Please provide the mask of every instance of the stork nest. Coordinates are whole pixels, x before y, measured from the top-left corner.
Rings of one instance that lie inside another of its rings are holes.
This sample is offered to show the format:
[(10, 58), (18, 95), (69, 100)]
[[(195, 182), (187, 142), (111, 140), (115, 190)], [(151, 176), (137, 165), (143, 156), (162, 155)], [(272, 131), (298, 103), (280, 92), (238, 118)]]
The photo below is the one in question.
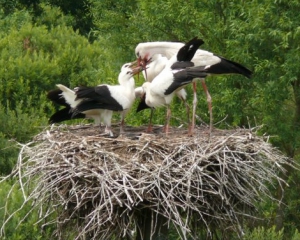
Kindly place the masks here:
[[(174, 226), (183, 239), (195, 236), (195, 225), (210, 232), (212, 227), (219, 229), (232, 228), (236, 231), (242, 232), (240, 221), (241, 217), (253, 215), (256, 203), (267, 196), (272, 198), (268, 187), (284, 183), (278, 174), (284, 171), (282, 166), (288, 163), (288, 159), (268, 142), (268, 138), (260, 137), (255, 133), (256, 129), (215, 130), (210, 138), (207, 129), (198, 128), (194, 137), (188, 137), (184, 131), (177, 128), (167, 137), (161, 134), (144, 134), (145, 128), (126, 127), (127, 135), (115, 138), (107, 138), (99, 134), (99, 129), (92, 126), (81, 127), (61, 125), (48, 127), (35, 137), (32, 142), (21, 146), (18, 162), (12, 175), (18, 178), (24, 197), (24, 204), (30, 201), (32, 208), (40, 210), (40, 219), (45, 225), (56, 224), (57, 230), (55, 234), (58, 239), (66, 239), (72, 228), (73, 239), (80, 239), (88, 236), (89, 239), (104, 239), (128, 237), (135, 231), (140, 231), (139, 220), (144, 208), (168, 220), (166, 224)], [(161, 128), (157, 127), (155, 131), (159, 132)]]

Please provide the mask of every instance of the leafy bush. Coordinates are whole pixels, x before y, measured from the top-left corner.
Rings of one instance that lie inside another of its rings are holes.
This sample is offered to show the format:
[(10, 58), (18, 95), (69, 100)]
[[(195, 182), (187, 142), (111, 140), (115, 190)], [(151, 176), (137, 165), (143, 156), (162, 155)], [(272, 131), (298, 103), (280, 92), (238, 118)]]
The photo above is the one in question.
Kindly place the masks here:
[(290, 235), (288, 238), (288, 236), (284, 234), (284, 229), (282, 229), (279, 231), (276, 230), (275, 226), (269, 228), (263, 227), (259, 227), (255, 228), (252, 230), (248, 230), (243, 239), (246, 240), (254, 240), (252, 239), (259, 240), (282, 240), (287, 239), (296, 240), (300, 239), (300, 234), (298, 230), (296, 229), (288, 235)]
[(283, 238), (283, 230), (277, 232), (274, 227), (267, 229), (263, 227), (257, 227), (249, 233), (244, 236), (244, 239), (247, 240), (254, 240), (252, 239), (259, 240), (282, 240)]
[[(10, 239), (19, 240), (26, 240), (30, 239), (32, 240), (51, 239), (51, 235), (54, 229), (51, 229), (51, 227), (42, 227), (42, 222), (37, 224), (38, 216), (38, 211), (33, 211), (28, 214), (31, 208), (30, 203), (27, 203), (25, 207), (23, 207), (21, 211), (17, 212), (6, 224), (3, 230), (1, 239), (6, 240), (12, 240)], [(8, 217), (12, 213), (20, 208), (24, 201), (21, 190), (16, 186), (11, 190), (13, 182), (9, 181), (4, 182), (0, 183), (0, 228)], [(10, 196), (7, 200), (7, 196), (10, 191)], [(19, 222), (24, 219), (22, 223)]]

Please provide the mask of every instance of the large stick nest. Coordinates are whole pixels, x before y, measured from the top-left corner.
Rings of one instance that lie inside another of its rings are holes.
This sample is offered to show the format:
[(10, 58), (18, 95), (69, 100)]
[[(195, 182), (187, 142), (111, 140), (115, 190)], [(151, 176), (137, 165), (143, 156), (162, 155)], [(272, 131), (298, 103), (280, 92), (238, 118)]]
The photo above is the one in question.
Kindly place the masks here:
[[(202, 129), (198, 129), (194, 137), (189, 137), (177, 128), (168, 138), (160, 134), (144, 134), (140, 129), (127, 127), (126, 131), (131, 135), (115, 138), (107, 138), (99, 135), (99, 130), (93, 126), (79, 127), (68, 127), (63, 125), (46, 129), (36, 136), (32, 142), (22, 145), (17, 166), (13, 174), (17, 177), (24, 195), (24, 202), (34, 200), (32, 209), (39, 208), (41, 220), (49, 224), (57, 224), (57, 237), (63, 239), (68, 235), (69, 228), (75, 233), (76, 239), (87, 236), (92, 239), (108, 239), (113, 236), (118, 239), (129, 235), (134, 230), (139, 231), (138, 220), (145, 208), (168, 219), (168, 224), (172, 223), (184, 239), (188, 236), (193, 237), (194, 225), (204, 228), (209, 232), (211, 228), (224, 228), (234, 227), (235, 231), (241, 231), (239, 220), (241, 216), (251, 216), (256, 203), (266, 196), (271, 197), (268, 187), (283, 182), (278, 173), (283, 171), (283, 166), (289, 161), (280, 152), (269, 144), (266, 138), (260, 137), (252, 130), (239, 129), (235, 130), (215, 130), (210, 138)], [(55, 212), (55, 222), (50, 222), (47, 217)]]

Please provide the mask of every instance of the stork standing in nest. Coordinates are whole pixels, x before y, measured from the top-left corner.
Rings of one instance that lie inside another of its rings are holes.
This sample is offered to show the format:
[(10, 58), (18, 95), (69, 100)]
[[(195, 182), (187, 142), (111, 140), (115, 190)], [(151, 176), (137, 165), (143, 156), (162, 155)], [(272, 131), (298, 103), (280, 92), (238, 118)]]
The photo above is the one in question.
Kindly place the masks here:
[[(119, 85), (112, 85), (104, 84), (92, 87), (78, 87), (75, 89), (76, 99), (74, 100), (80, 100), (80, 102), (73, 110), (73, 115), (76, 116), (76, 115), (91, 109), (103, 109), (112, 111), (121, 112), (120, 134), (124, 134), (124, 121), (125, 117), (129, 110), (131, 108), (136, 97), (135, 94), (135, 82), (133, 76), (143, 70), (140, 66), (131, 69), (126, 66), (129, 64), (124, 64), (122, 68), (118, 78)], [(111, 125), (108, 126), (108, 128), (112, 136)]]
[[(165, 133), (168, 134), (169, 130), (169, 122), (171, 114), (170, 104), (173, 98), (174, 94), (180, 90), (185, 86), (191, 82), (195, 77), (199, 77), (203, 78), (207, 75), (203, 69), (193, 68), (194, 65), (191, 61), (194, 55), (198, 48), (203, 42), (202, 40), (197, 38), (193, 38), (180, 49), (177, 54), (172, 57), (167, 63), (161, 73), (156, 76), (151, 83), (149, 82), (145, 82), (142, 87), (145, 93), (145, 103), (150, 107), (154, 108), (166, 105), (167, 109), (165, 129)], [(192, 131), (191, 127), (189, 126), (188, 134), (191, 135)]]
[[(142, 71), (144, 78), (147, 82), (152, 82), (155, 77), (160, 74), (165, 67), (169, 60), (167, 57), (163, 56), (160, 54), (156, 54), (152, 56), (152, 57), (149, 64), (147, 64), (147, 68), (143, 71)], [(151, 110), (150, 118), (148, 126), (146, 132), (152, 132), (152, 121), (154, 108), (149, 107), (145, 102), (145, 95), (143, 95), (143, 89), (142, 87), (138, 87), (137, 89), (136, 87), (136, 95), (140, 97), (141, 98), (140, 102), (136, 111), (139, 112), (147, 108), (150, 108)], [(186, 98), (187, 94), (184, 88), (183, 88), (175, 92), (177, 96), (178, 97), (183, 101), (186, 108), (188, 122), (189, 124), (190, 118), (189, 116), (190, 108), (186, 101)]]
[[(199, 70), (202, 69), (209, 75), (230, 74), (240, 74), (248, 78), (250, 78), (252, 74), (250, 70), (240, 64), (216, 55), (211, 52), (199, 49), (198, 49), (195, 54), (194, 58), (192, 60), (195, 66), (199, 67)], [(184, 43), (172, 42), (145, 42), (143, 43), (139, 43), (136, 48), (135, 51), (139, 63), (145, 66), (150, 63), (154, 55), (161, 54), (169, 59), (175, 55), (176, 55), (180, 48), (184, 46)], [(200, 79), (207, 98), (208, 107), (210, 115), (210, 133), (212, 130), (213, 123), (212, 104), (212, 100), (206, 85), (204, 78), (199, 77), (195, 79)], [(194, 129), (195, 123), (195, 115), (197, 102), (196, 81), (193, 81), (193, 106), (192, 125), (192, 129)]]
[[(73, 119), (82, 118), (94, 119), (94, 125), (100, 125), (101, 121), (106, 125), (103, 135), (108, 135), (113, 136), (113, 133), (111, 129), (111, 121), (113, 113), (113, 110), (108, 109), (96, 108), (92, 107), (83, 111), (74, 113), (74, 111), (77, 107), (84, 99), (76, 99), (76, 95), (74, 91), (65, 86), (61, 84), (57, 84), (58, 89), (55, 89), (48, 92), (47, 97), (54, 102), (60, 105), (64, 106), (64, 108), (54, 113), (49, 119), (49, 123), (58, 123), (64, 121)], [(121, 71), (119, 76), (119, 80), (122, 79), (122, 74), (126, 73), (126, 72), (131, 70), (132, 63), (127, 63), (122, 66)]]

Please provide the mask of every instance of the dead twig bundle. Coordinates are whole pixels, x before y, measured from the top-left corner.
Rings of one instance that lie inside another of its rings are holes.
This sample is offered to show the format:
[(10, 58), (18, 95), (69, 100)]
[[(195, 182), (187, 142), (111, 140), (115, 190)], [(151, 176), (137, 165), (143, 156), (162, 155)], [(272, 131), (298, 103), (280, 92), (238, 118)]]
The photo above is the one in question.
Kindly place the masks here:
[[(57, 225), (56, 235), (63, 240), (68, 233), (68, 226), (72, 228), (77, 240), (86, 237), (90, 239), (110, 239), (113, 235), (117, 239), (131, 235), (133, 230), (140, 232), (139, 219), (145, 208), (154, 216), (162, 216), (167, 220), (167, 224), (173, 224), (184, 240), (189, 236), (194, 238), (197, 227), (206, 229), (209, 235), (212, 227), (219, 229), (233, 227), (238, 233), (242, 232), (239, 220), (241, 216), (250, 216), (255, 203), (266, 196), (272, 198), (267, 186), (283, 182), (277, 173), (284, 172), (283, 165), (288, 163), (288, 159), (266, 141), (263, 137), (258, 137), (252, 130), (217, 130), (209, 139), (202, 129), (198, 129), (198, 135), (192, 138), (177, 130), (168, 138), (158, 135), (139, 134), (139, 129), (129, 128), (125, 132), (132, 132), (134, 137), (104, 138), (95, 134), (95, 127), (75, 128), (63, 126), (53, 127), (42, 132), (30, 143), (22, 145), (17, 165), (12, 175), (18, 178), (25, 202), (32, 201), (33, 209), (39, 208), (41, 221)], [(54, 222), (46, 221), (53, 212), (57, 213)], [(151, 227), (152, 236), (156, 227)], [(5, 223), (0, 230), (4, 231)]]

